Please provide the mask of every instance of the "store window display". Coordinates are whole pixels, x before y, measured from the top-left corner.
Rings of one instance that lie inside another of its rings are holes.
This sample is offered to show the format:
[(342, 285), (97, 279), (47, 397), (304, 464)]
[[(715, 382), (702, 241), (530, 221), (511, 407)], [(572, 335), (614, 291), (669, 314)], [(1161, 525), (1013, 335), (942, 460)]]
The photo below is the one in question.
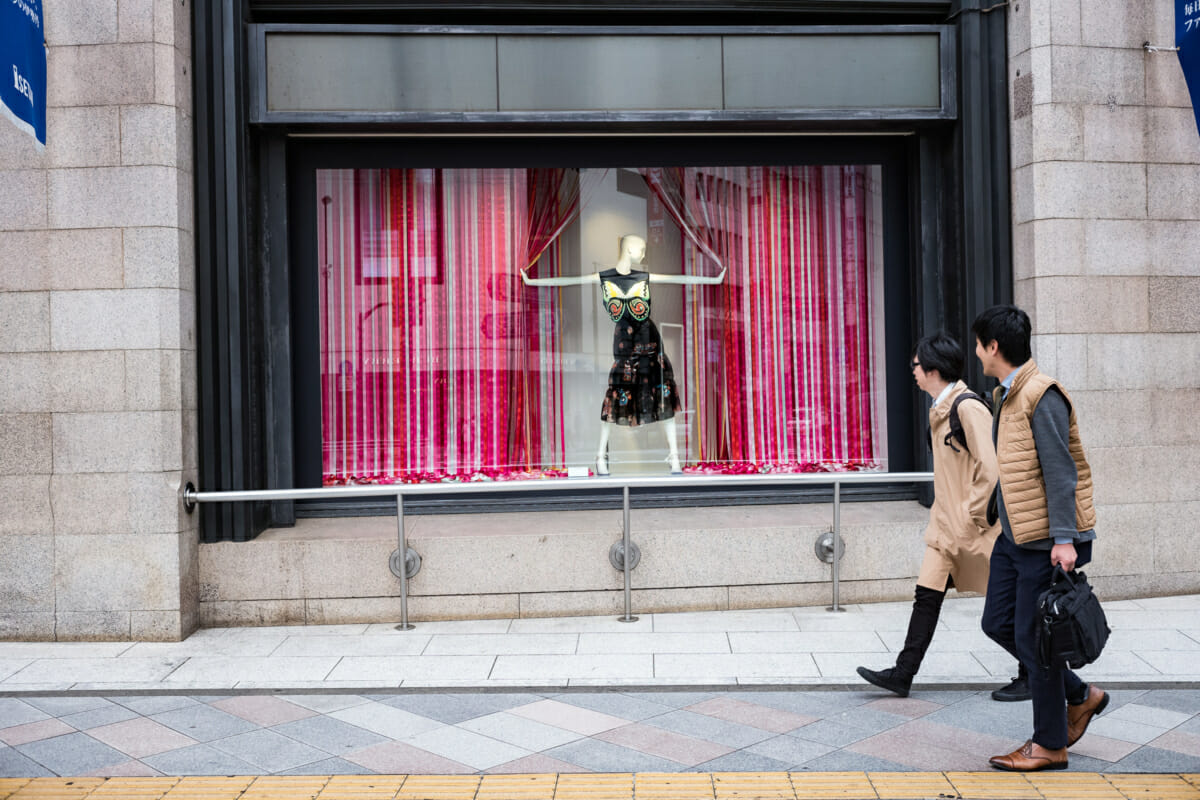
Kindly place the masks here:
[(883, 327), (880, 167), (869, 165), (752, 167), (411, 169), (317, 169), (320, 336), (322, 470), (325, 484), (567, 477), (569, 468), (625, 474), (794, 472), (887, 468)]

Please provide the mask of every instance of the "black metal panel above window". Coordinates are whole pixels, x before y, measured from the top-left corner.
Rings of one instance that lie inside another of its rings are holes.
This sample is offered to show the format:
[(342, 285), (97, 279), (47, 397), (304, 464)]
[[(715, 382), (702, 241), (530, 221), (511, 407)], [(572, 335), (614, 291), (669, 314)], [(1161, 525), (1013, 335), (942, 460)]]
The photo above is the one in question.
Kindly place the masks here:
[(517, 31), (491, 28), (423, 29), (393, 26), (320, 26), (258, 25), (251, 30), (251, 122), (292, 126), (384, 124), (404, 130), (432, 126), (522, 125), (587, 127), (623, 125), (754, 125), (776, 127), (799, 121), (845, 124), (950, 120), (957, 114), (952, 26), (692, 28), (543, 28)]

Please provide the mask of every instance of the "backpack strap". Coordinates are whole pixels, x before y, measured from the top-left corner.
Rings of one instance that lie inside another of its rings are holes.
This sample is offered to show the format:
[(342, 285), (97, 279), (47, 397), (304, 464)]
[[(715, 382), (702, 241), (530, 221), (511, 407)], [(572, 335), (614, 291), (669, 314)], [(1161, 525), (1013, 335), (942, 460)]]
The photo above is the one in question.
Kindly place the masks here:
[(963, 449), (969, 452), (969, 446), (967, 445), (965, 433), (962, 427), (958, 409), (959, 404), (965, 400), (971, 399), (981, 402), (990, 412), (991, 407), (985, 398), (969, 390), (957, 396), (952, 403), (949, 413), (949, 421), (950, 431), (944, 438), (944, 443), (956, 452), (962, 452), (955, 446), (954, 441), (962, 445)]

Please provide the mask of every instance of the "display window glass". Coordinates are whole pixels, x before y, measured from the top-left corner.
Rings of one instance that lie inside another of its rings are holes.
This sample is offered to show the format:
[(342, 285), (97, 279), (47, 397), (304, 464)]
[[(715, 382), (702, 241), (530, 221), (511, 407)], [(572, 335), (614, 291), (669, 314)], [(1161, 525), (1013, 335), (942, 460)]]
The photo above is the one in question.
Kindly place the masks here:
[(317, 169), (316, 177), (321, 440), (323, 483), (417, 482), (683, 473), (784, 473), (887, 468), (886, 385), (883, 363), (883, 264), (881, 168), (874, 164), (798, 166), (439, 169)]

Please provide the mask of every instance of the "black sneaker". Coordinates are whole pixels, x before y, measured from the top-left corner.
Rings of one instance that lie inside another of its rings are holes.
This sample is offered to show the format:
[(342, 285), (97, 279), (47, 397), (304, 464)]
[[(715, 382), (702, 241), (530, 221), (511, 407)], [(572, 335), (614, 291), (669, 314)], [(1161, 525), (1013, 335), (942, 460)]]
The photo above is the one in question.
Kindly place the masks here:
[(874, 685), (892, 692), (901, 697), (908, 697), (910, 692), (912, 677), (904, 674), (893, 668), (875, 671), (859, 666), (856, 671), (864, 679)]
[(1009, 684), (992, 692), (991, 696), (993, 700), (1003, 702), (1015, 702), (1031, 700), (1032, 695), (1027, 680), (1024, 676), (1018, 676), (1012, 680)]

